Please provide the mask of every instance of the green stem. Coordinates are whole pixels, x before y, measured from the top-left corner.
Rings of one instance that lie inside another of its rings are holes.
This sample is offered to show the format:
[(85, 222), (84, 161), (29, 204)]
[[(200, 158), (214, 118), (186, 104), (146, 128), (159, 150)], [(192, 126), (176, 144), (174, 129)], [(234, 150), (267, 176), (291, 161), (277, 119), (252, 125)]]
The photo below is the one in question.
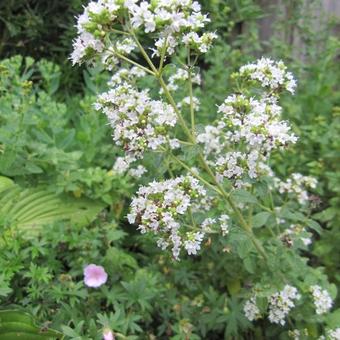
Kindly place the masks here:
[(188, 138), (191, 143), (195, 144), (195, 141), (180, 111), (179, 111), (177, 106), (171, 94), (168, 89), (166, 84), (163, 79), (161, 75), (157, 77), (162, 88), (166, 97), (176, 113), (176, 114), (183, 129)]
[(195, 132), (195, 114), (194, 110), (193, 95), (192, 84), (191, 71), (189, 71), (189, 86), (190, 104), (190, 108), (191, 126), (192, 134), (195, 140), (196, 133)]
[(154, 76), (155, 76), (155, 73), (149, 69), (130, 59), (126, 57), (118, 52), (114, 51), (115, 55), (125, 61), (137, 67)]
[(200, 176), (194, 171), (186, 164), (183, 162), (177, 157), (172, 153), (170, 151), (170, 155), (175, 161), (189, 172), (193, 175), (192, 176), (196, 178), (202, 182), (210, 188), (216, 192), (221, 195), (221, 192), (213, 185)]
[[(240, 222), (241, 227), (242, 227), (249, 237), (257, 250), (262, 256), (266, 261), (268, 258), (262, 245), (255, 236), (252, 230), (251, 225), (248, 225), (241, 213), (232, 200), (221, 185), (216, 179), (215, 175), (206, 162), (202, 153), (199, 153), (199, 160), (203, 167), (208, 173), (213, 181), (215, 186), (211, 184), (198, 175), (194, 172), (184, 163), (176, 157), (177, 156), (172, 155), (173, 158), (193, 175), (222, 196), (230, 206), (236, 215)], [(133, 30), (131, 28), (130, 32), (133, 37), (143, 56), (146, 61), (154, 73), (154, 75), (158, 80), (162, 88), (167, 99), (173, 108), (177, 116), (182, 127), (190, 142), (196, 144), (195, 138), (192, 134), (185, 121), (181, 113), (178, 109), (177, 105), (161, 75), (151, 60), (143, 47), (140, 43)]]
[(195, 144), (188, 142), (180, 140), (178, 140), (180, 144), (192, 146), (196, 145)]
[(133, 37), (143, 56), (146, 61), (154, 73), (154, 75), (158, 80), (163, 90), (166, 97), (173, 108), (175, 112), (184, 131), (191, 142), (195, 143), (195, 141), (192, 136), (190, 131), (187, 126), (185, 121), (176, 104), (161, 75), (151, 60), (143, 47), (140, 43), (138, 39), (133, 30), (129, 31)]
[(158, 75), (158, 71), (157, 69), (151, 60), (143, 47), (140, 43), (133, 29), (132, 30), (131, 28), (130, 33), (133, 37), (136, 43), (144, 58), (152, 70), (155, 74), (156, 75)]
[(191, 220), (192, 226), (193, 224), (194, 229), (197, 229), (197, 227), (194, 219), (193, 216), (191, 207), (189, 207), (188, 212), (189, 210), (189, 215)]
[(167, 44), (168, 36), (167, 36), (164, 41), (164, 43), (162, 47), (161, 58), (160, 57), (160, 62), (158, 70), (159, 74), (162, 74), (164, 61), (165, 59), (165, 54), (167, 50)]
[(193, 94), (192, 77), (192, 73), (190, 61), (190, 47), (188, 50), (188, 82), (189, 88), (190, 104), (190, 108), (191, 126), (192, 134), (194, 139), (196, 139), (195, 126), (195, 116), (193, 98)]
[(255, 236), (252, 230), (252, 226), (246, 222), (246, 221), (240, 211), (235, 204), (230, 196), (226, 193), (224, 189), (221, 185), (216, 179), (216, 177), (200, 153), (200, 158), (201, 162), (206, 170), (210, 175), (215, 184), (218, 188), (225, 200), (230, 206), (236, 215), (239, 221), (242, 228), (247, 234), (253, 243), (258, 252), (259, 252), (266, 261), (268, 258), (266, 254), (264, 249), (261, 244)]

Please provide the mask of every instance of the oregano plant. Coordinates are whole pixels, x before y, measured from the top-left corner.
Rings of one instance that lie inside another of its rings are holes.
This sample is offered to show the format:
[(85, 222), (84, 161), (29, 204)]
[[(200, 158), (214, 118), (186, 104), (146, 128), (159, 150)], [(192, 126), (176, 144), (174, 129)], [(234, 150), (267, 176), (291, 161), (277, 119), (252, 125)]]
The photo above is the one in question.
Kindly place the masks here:
[[(336, 295), (336, 287), (329, 283), (321, 268), (313, 268), (305, 255), (313, 239), (322, 229), (310, 216), (314, 198), (308, 193), (318, 185), (315, 178), (294, 173), (285, 179), (277, 177), (271, 165), (271, 155), (291, 147), (298, 139), (288, 122), (283, 119), (280, 103), (282, 95), (295, 93), (296, 81), (283, 62), (264, 57), (239, 69), (232, 77), (235, 92), (227, 94), (224, 101), (216, 104), (215, 120), (206, 125), (201, 124), (208, 113), (200, 111), (200, 99), (194, 94), (211, 95), (197, 90), (205, 84), (200, 72), (200, 56), (209, 51), (218, 36), (217, 32), (206, 32), (205, 27), (210, 20), (209, 16), (201, 12), (200, 3), (190, 0), (157, 0), (147, 1), (125, 0), (100, 0), (86, 5), (77, 22), (78, 34), (71, 57), (73, 64), (99, 64), (112, 74), (108, 91), (98, 95), (94, 108), (105, 114), (111, 127), (114, 142), (121, 147), (122, 155), (115, 160), (113, 170), (118, 173), (127, 173), (133, 177), (154, 179), (140, 187), (132, 199), (127, 219), (143, 234), (153, 234), (158, 247), (178, 261), (184, 256), (201, 254), (214, 241), (227, 244), (221, 251), (221, 256), (230, 256), (230, 252), (238, 254), (239, 266), (243, 266), (249, 274), (244, 280), (240, 296), (243, 300), (244, 315), (251, 323), (262, 318), (279, 327), (287, 327), (288, 334), (294, 338), (312, 337), (319, 332), (307, 327), (311, 321), (327, 339), (339, 339), (339, 330), (328, 327), (327, 318)], [(157, 172), (150, 165), (150, 159), (156, 163), (160, 158), (166, 170)]]

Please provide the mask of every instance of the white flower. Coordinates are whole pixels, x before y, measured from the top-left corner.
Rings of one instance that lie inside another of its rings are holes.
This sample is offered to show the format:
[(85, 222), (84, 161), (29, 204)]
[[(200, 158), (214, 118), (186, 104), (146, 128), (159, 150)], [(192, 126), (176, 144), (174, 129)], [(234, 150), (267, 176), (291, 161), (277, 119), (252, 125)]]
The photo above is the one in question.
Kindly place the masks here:
[(274, 294), (270, 297), (269, 304), (269, 314), (268, 319), (269, 317), (270, 322), (278, 324), (285, 325), (286, 321), (285, 319), (289, 313), (289, 312), (295, 305), (293, 300), (300, 300), (300, 295), (295, 287), (288, 285), (286, 285), (283, 290)]
[[(177, 68), (175, 73), (174, 73), (169, 77), (167, 86), (169, 91), (175, 91), (179, 89), (179, 85), (184, 83), (189, 79), (189, 75), (188, 70), (181, 68)], [(193, 73), (191, 76), (192, 83), (195, 84), (201, 84), (201, 78), (199, 73)], [(161, 89), (159, 93), (163, 93), (163, 89)]]
[(187, 239), (188, 240), (184, 241), (184, 247), (189, 255), (196, 255), (200, 248), (201, 243), (204, 237), (204, 233), (200, 232), (195, 232), (197, 233), (187, 233)]
[(217, 37), (218, 36), (214, 33), (210, 32), (206, 33), (204, 33), (200, 36), (195, 32), (190, 32), (183, 36), (182, 41), (183, 43), (191, 48), (196, 50), (202, 53), (206, 53), (210, 48), (213, 42)]
[(340, 340), (340, 328), (337, 328), (333, 330), (329, 330), (327, 333), (328, 336), (330, 340)]
[(180, 148), (180, 141), (178, 139), (174, 138), (174, 139), (169, 140), (169, 145), (171, 149), (175, 149)]
[(133, 83), (136, 79), (144, 77), (146, 73), (144, 71), (137, 67), (132, 67), (131, 69), (125, 68), (120, 68), (112, 77), (108, 83), (108, 85), (113, 86), (126, 82), (129, 83)]
[(135, 169), (130, 169), (128, 173), (130, 176), (138, 178), (142, 177), (143, 174), (147, 172), (146, 168), (144, 166), (140, 165), (137, 165), (139, 166)]
[[(180, 109), (184, 106), (190, 106), (191, 104), (191, 100), (189, 96), (188, 96), (184, 98), (183, 98), (181, 102), (178, 104), (178, 108)], [(192, 100), (193, 108), (195, 111), (199, 111), (200, 107), (200, 102), (198, 98), (196, 97), (192, 97)]]
[(258, 319), (262, 316), (261, 315), (260, 311), (256, 304), (256, 296), (254, 296), (247, 300), (246, 302), (243, 309), (244, 313), (246, 317), (249, 321), (253, 321)]
[(288, 333), (289, 337), (295, 340), (300, 340), (301, 335), (301, 331), (297, 329), (292, 330), (288, 331)]
[(207, 218), (201, 223), (201, 227), (202, 231), (207, 232), (211, 232), (211, 228), (216, 222), (216, 220), (212, 218)]
[(208, 162), (212, 166), (216, 167), (217, 178), (220, 182), (225, 178), (233, 181), (235, 187), (246, 187), (249, 180), (258, 178), (261, 175), (269, 175), (268, 167), (265, 163), (273, 150), (282, 148), (296, 142), (297, 138), (291, 133), (289, 125), (285, 122), (280, 120), (280, 116), (282, 110), (275, 99), (266, 97), (259, 100), (241, 95), (231, 95), (218, 107), (218, 111), (222, 116), (215, 125), (210, 125), (206, 126), (205, 131), (197, 136), (197, 142), (204, 144), (204, 152)]
[(116, 49), (119, 53), (124, 54), (130, 54), (137, 46), (137, 45), (134, 40), (130, 38), (127, 38), (116, 42)]
[[(121, 74), (113, 81), (119, 84), (108, 92), (101, 94), (95, 106), (96, 110), (101, 110), (106, 114), (113, 129), (113, 138), (117, 145), (121, 145), (129, 159), (126, 163), (131, 164), (134, 160), (143, 158), (144, 152), (149, 149), (154, 150), (158, 149), (161, 145), (169, 143), (165, 136), (169, 128), (175, 126), (177, 118), (176, 114), (172, 107), (164, 102), (150, 99), (147, 91), (139, 91), (135, 88), (126, 82), (120, 83)], [(124, 164), (121, 162), (118, 167), (122, 168)]]
[(134, 161), (135, 161), (135, 158), (127, 157), (118, 157), (113, 167), (113, 170), (120, 174), (123, 173), (129, 169), (130, 164)]
[(224, 236), (228, 234), (229, 232), (229, 223), (230, 217), (228, 215), (224, 214), (219, 217), (220, 227), (222, 231), (222, 235)]
[(129, 9), (132, 15), (131, 20), (132, 25), (134, 28), (138, 28), (143, 25), (145, 26), (145, 31), (146, 33), (154, 31), (156, 27), (155, 18), (154, 14), (150, 11), (150, 5), (147, 1), (142, 1), (139, 5), (135, 5), (131, 8)]
[[(111, 27), (115, 27), (119, 26), (118, 30), (126, 30), (125, 26), (120, 24), (122, 20), (126, 20), (125, 14), (127, 9), (131, 26), (137, 31), (142, 31), (146, 33), (153, 33), (154, 39), (153, 54), (159, 56), (164, 53), (164, 57), (168, 56), (173, 54), (178, 44), (183, 41), (183, 37), (197, 32), (202, 29), (209, 20), (207, 15), (201, 13), (201, 6), (195, 1), (188, 0), (182, 1), (155, 1), (151, 2), (147, 1), (125, 0), (100, 0), (96, 1), (92, 1), (84, 8), (84, 12), (78, 18), (77, 27), (78, 35), (85, 33), (93, 35), (103, 43), (108, 45), (106, 50), (113, 48), (120, 53), (128, 54), (135, 48), (135, 44), (129, 37), (122, 42), (120, 33), (112, 32)], [(204, 54), (210, 47), (212, 42), (216, 37), (216, 33), (204, 33), (190, 42), (195, 44), (191, 47)], [(88, 46), (81, 40), (74, 44), (74, 51), (71, 58), (73, 63), (84, 62), (88, 57), (92, 59), (92, 55), (85, 53)], [(102, 53), (103, 49), (101, 50), (96, 48), (95, 51), (97, 55)], [(110, 40), (105, 39), (106, 36), (110, 36)], [(112, 68), (108, 64), (107, 68)]]
[(206, 192), (196, 179), (190, 176), (182, 176), (172, 179), (166, 180), (162, 182), (151, 182), (148, 186), (140, 187), (137, 193), (137, 197), (133, 198), (128, 219), (130, 223), (137, 223), (140, 231), (144, 233), (151, 232), (158, 235), (159, 238), (157, 242), (158, 246), (164, 249), (171, 245), (174, 258), (178, 259), (182, 244), (189, 254), (196, 254), (199, 249), (204, 236), (204, 232), (203, 228), (197, 232), (188, 232), (184, 235), (178, 231), (183, 229), (180, 224), (191, 223), (189, 219), (184, 223), (187, 218), (186, 214), (188, 210), (195, 202), (198, 203), (206, 196)]
[(84, 59), (89, 52), (89, 51), (93, 51), (102, 52), (104, 47), (103, 43), (99, 40), (97, 39), (91, 34), (87, 32), (82, 32), (79, 36), (73, 43), (73, 47), (74, 49), (71, 55), (71, 58), (73, 65), (78, 64), (76, 63), (81, 64), (84, 60)]
[(272, 60), (268, 58), (263, 57), (254, 64), (249, 64), (242, 67), (241, 66), (240, 73), (243, 76), (248, 77), (253, 80), (259, 81), (262, 86), (271, 90), (277, 90), (283, 88), (287, 90), (293, 94), (295, 90), (296, 85), (296, 81), (291, 73), (286, 71), (286, 67), (282, 61), (277, 62)]
[(274, 187), (276, 187), (281, 194), (287, 193), (290, 194), (294, 194), (297, 198), (299, 203), (302, 205), (306, 204), (308, 202), (309, 196), (306, 188), (310, 188), (314, 189), (316, 187), (317, 183), (316, 179), (312, 177), (308, 176), (304, 176), (298, 173), (293, 173), (289, 179), (285, 182), (284, 182), (277, 178), (274, 178)]
[(333, 302), (327, 290), (322, 290), (321, 286), (315, 285), (311, 286), (311, 290), (314, 301), (314, 304), (316, 309), (316, 313), (320, 315), (326, 313), (332, 308)]
[(298, 224), (292, 224), (282, 233), (281, 238), (281, 239), (285, 240), (285, 236), (289, 236), (289, 238), (293, 241), (300, 240), (306, 246), (311, 245), (312, 241), (311, 237), (307, 237), (312, 234), (307, 232), (306, 228), (305, 228)]
[(153, 52), (153, 56), (160, 56), (164, 48), (165, 48), (167, 56), (168, 55), (172, 55), (175, 51), (176, 46), (177, 48), (178, 42), (175, 36), (170, 35), (166, 38), (161, 37), (155, 41), (155, 47), (157, 48), (151, 48), (151, 49)]

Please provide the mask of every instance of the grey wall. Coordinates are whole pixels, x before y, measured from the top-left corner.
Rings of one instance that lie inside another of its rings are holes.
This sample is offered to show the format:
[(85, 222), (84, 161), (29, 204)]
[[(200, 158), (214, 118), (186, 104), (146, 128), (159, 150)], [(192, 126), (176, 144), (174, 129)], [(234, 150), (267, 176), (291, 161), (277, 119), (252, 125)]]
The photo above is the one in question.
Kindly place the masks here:
[(337, 16), (338, 17), (340, 17), (340, 0), (323, 0), (323, 4), (325, 9), (327, 12)]
[[(303, 3), (303, 13), (309, 13), (306, 17), (301, 16), (300, 24), (303, 25), (305, 19), (310, 20), (308, 24), (312, 31), (317, 33), (327, 20), (334, 17), (338, 23), (340, 22), (340, 0), (304, 0), (303, 2), (300, 0), (258, 0), (258, 2), (267, 15), (261, 19), (259, 29), (260, 39), (265, 47), (267, 42), (273, 35), (273, 22), (281, 21), (283, 24), (280, 30), (275, 31), (276, 36), (292, 46), (296, 47), (293, 51), (294, 55), (298, 56), (304, 59), (304, 48), (303, 39), (295, 25), (289, 21), (294, 12), (294, 6)], [(335, 33), (340, 36), (340, 24), (335, 27)]]

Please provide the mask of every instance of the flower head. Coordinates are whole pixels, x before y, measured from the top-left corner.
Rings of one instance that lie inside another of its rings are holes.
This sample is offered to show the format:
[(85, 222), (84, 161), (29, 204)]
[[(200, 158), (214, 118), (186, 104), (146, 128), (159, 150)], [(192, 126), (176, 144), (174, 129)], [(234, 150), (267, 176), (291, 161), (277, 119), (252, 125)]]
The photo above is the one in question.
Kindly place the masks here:
[(318, 285), (314, 285), (312, 286), (311, 287), (311, 291), (313, 296), (316, 313), (319, 315), (323, 314), (329, 311), (333, 305), (333, 301), (330, 296), (327, 290), (322, 290), (322, 288)]
[(199, 229), (194, 232), (188, 232), (185, 227), (189, 222), (185, 222), (188, 210), (195, 214), (195, 208), (198, 208), (207, 194), (204, 188), (200, 185), (198, 180), (188, 175), (166, 180), (161, 182), (152, 182), (147, 186), (140, 187), (137, 193), (137, 197), (132, 199), (130, 212), (127, 217), (130, 223), (134, 223), (138, 224), (138, 229), (143, 233), (151, 232), (158, 235), (157, 245), (162, 249), (166, 249), (172, 245), (172, 254), (175, 259), (179, 259), (180, 250), (183, 246), (188, 254), (196, 254), (200, 247), (207, 228), (207, 221)]
[(288, 285), (286, 285), (283, 290), (274, 294), (270, 297), (269, 304), (269, 322), (279, 324), (283, 326), (286, 322), (285, 318), (286, 318), (290, 311), (295, 305), (294, 300), (299, 300), (301, 296), (300, 295), (295, 287)]
[(111, 329), (107, 328), (103, 330), (103, 340), (115, 340), (115, 337)]
[(256, 304), (256, 296), (254, 295), (248, 300), (246, 302), (243, 309), (244, 313), (246, 317), (249, 321), (253, 321), (259, 319), (261, 316), (260, 310)]
[(282, 61), (277, 62), (270, 59), (263, 57), (253, 64), (249, 64), (241, 67), (240, 72), (241, 76), (248, 78), (255, 81), (259, 82), (261, 86), (271, 91), (277, 91), (283, 89), (287, 90), (293, 94), (295, 90), (296, 86), (296, 82), (292, 74), (293, 73), (288, 72), (286, 67)]
[(102, 266), (98, 266), (94, 264), (90, 264), (84, 268), (84, 280), (85, 284), (89, 287), (97, 288), (106, 283), (108, 276), (103, 267)]

